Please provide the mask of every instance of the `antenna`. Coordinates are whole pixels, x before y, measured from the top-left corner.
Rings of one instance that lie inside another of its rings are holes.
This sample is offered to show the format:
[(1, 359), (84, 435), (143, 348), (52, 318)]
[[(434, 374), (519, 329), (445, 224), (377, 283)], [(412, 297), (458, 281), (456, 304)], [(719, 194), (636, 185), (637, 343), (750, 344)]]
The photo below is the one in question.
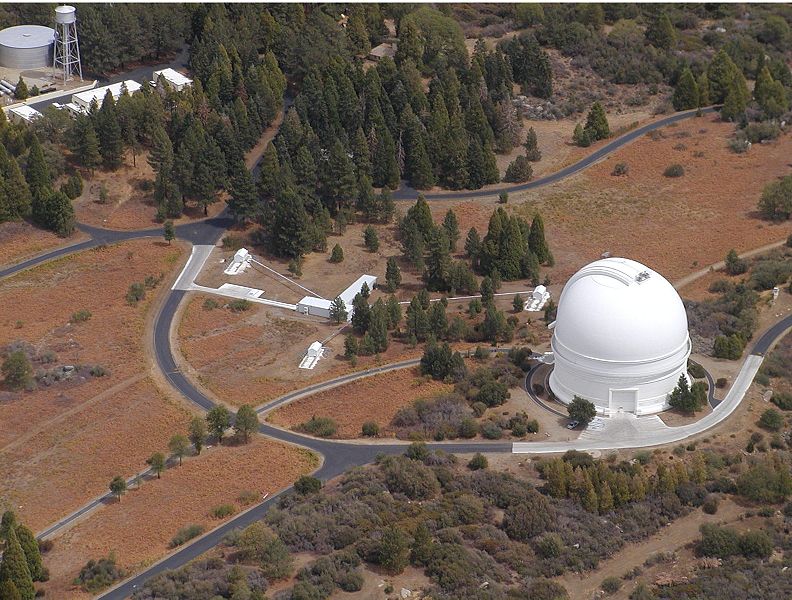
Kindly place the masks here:
[(53, 69), (61, 71), (64, 83), (71, 80), (73, 75), (78, 74), (81, 81), (83, 81), (76, 25), (76, 10), (74, 6), (63, 5), (55, 8), (55, 18), (56, 30)]

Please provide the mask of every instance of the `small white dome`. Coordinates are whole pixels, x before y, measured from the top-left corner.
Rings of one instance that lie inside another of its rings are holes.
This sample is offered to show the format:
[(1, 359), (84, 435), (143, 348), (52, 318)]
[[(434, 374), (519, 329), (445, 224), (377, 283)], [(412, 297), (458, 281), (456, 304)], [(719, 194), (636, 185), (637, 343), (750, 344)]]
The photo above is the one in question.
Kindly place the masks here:
[(686, 312), (678, 293), (664, 277), (638, 262), (622, 258), (607, 258), (589, 264), (576, 273), (566, 284), (560, 297), (552, 344), (555, 357), (555, 367), (550, 379), (551, 388), (559, 399), (568, 403), (575, 394), (590, 400), (604, 413), (623, 411), (644, 414), (666, 409), (666, 397), (685, 370), (690, 349)]

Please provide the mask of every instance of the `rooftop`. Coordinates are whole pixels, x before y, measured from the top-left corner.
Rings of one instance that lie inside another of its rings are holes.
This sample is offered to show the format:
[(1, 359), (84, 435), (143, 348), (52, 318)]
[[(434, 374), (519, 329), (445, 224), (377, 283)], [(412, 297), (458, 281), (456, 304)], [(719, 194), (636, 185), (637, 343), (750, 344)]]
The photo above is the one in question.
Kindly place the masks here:
[(0, 31), (0, 45), (18, 49), (37, 48), (54, 42), (55, 34), (54, 29), (48, 27), (36, 25), (21, 25), (7, 28)]
[(156, 82), (161, 74), (166, 81), (176, 86), (183, 86), (192, 84), (192, 80), (181, 73), (171, 68), (168, 68), (153, 72), (153, 80)]
[(27, 105), (19, 105), (21, 106), (11, 107), (10, 112), (14, 113), (19, 116), (28, 121), (41, 117), (43, 115), (39, 111)]
[(100, 107), (108, 90), (110, 91), (115, 101), (121, 96), (122, 86), (126, 86), (128, 93), (132, 94), (140, 90), (142, 86), (134, 80), (126, 80), (126, 81), (106, 86), (99, 87), (72, 95), (72, 102), (86, 106), (89, 106), (95, 98)]

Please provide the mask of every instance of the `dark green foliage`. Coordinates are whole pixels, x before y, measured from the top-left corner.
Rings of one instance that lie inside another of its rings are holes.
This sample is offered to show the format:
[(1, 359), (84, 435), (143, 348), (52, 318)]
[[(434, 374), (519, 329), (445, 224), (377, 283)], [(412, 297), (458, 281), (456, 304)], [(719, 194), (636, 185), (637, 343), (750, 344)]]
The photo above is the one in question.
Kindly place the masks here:
[(322, 482), (315, 477), (304, 475), (295, 481), (294, 485), (295, 491), (304, 496), (318, 493), (322, 488)]
[(792, 176), (785, 176), (779, 180), (773, 181), (767, 184), (763, 190), (758, 206), (759, 211), (764, 219), (776, 221), (781, 221), (789, 219), (792, 214)]
[(431, 340), (427, 345), (421, 360), (420, 368), (422, 374), (426, 374), (431, 376), (435, 379), (442, 380), (448, 378), (454, 381), (459, 381), (464, 377), (466, 370), (464, 363), (461, 356), (458, 352), (452, 353), (450, 346), (446, 343), (438, 344)]
[(386, 270), (386, 275), (385, 275), (387, 290), (390, 292), (394, 292), (401, 285), (401, 271), (394, 257), (390, 257), (387, 259)]
[(779, 461), (767, 460), (755, 463), (737, 479), (737, 490), (739, 494), (753, 501), (772, 503), (781, 503), (792, 494), (792, 475), (790, 475), (788, 467)]
[(727, 273), (733, 276), (742, 274), (747, 271), (748, 265), (745, 260), (740, 259), (738, 255), (734, 249), (731, 249), (727, 254), (725, 260), (725, 268)]
[(713, 354), (716, 358), (723, 358), (731, 360), (736, 360), (741, 357), (746, 344), (745, 339), (738, 333), (727, 335), (720, 335), (715, 338)]
[(4, 380), (5, 386), (13, 391), (17, 391), (25, 389), (33, 384), (33, 371), (32, 366), (24, 350), (19, 349), (8, 353), (3, 362), (1, 370)]
[(83, 566), (79, 574), (75, 579), (73, 583), (87, 592), (96, 592), (109, 586), (124, 577), (124, 572), (116, 565), (115, 556), (111, 553), (108, 557), (97, 560), (89, 560), (87, 564)]
[(590, 134), (579, 122), (575, 127), (573, 134), (573, 142), (578, 146), (583, 147), (587, 147), (591, 145), (592, 141)]
[(510, 505), (506, 510), (504, 517), (503, 528), (511, 539), (526, 542), (550, 529), (555, 517), (555, 512), (549, 502), (539, 492), (531, 491), (521, 502)]
[(348, 316), (348, 312), (342, 297), (336, 297), (331, 304), (330, 311), (330, 318), (334, 323), (339, 324), (347, 321)]
[(377, 437), (379, 434), (379, 426), (376, 422), (368, 421), (363, 423), (361, 432), (364, 437)]
[(686, 377), (681, 375), (677, 385), (669, 396), (669, 403), (671, 407), (686, 413), (693, 413), (701, 409), (707, 401), (706, 384), (702, 382), (695, 382), (692, 389)]
[(257, 413), (253, 407), (248, 404), (243, 404), (238, 410), (234, 422), (234, 429), (237, 434), (241, 436), (244, 442), (247, 443), (251, 434), (255, 433), (258, 429), (260, 424)]
[(610, 576), (603, 580), (600, 586), (606, 593), (610, 594), (614, 594), (620, 589), (622, 585), (622, 581), (618, 577)]
[(344, 255), (343, 250), (339, 244), (336, 244), (333, 248), (331, 254), (330, 259), (329, 259), (331, 263), (341, 263), (344, 259)]
[(218, 439), (218, 443), (222, 444), (222, 440), (224, 432), (231, 424), (231, 414), (225, 406), (217, 405), (207, 413), (206, 418), (207, 427), (210, 434)]
[(28, 562), (14, 527), (6, 527), (3, 532), (4, 542), (4, 548), (2, 560), (0, 564), (0, 581), (11, 581), (23, 600), (33, 600), (35, 593), (32, 576), (28, 567)]
[(584, 130), (592, 142), (610, 137), (611, 133), (604, 108), (599, 102), (595, 102), (588, 114)]
[(265, 525), (261, 522), (257, 522), (244, 529), (236, 540), (235, 545), (239, 550), (239, 559), (258, 564), (263, 571), (264, 576), (270, 579), (282, 579), (288, 577), (293, 571), (293, 560), (283, 542)]
[(26, 83), (20, 74), (16, 84), (15, 89), (14, 96), (16, 100), (22, 101), (27, 99), (30, 94)]
[(698, 542), (696, 549), (698, 553), (704, 556), (710, 556), (724, 559), (736, 555), (741, 555), (747, 558), (768, 558), (772, 552), (773, 543), (766, 533), (762, 531), (750, 531), (740, 534), (734, 529), (711, 524), (705, 524), (700, 527), (701, 538)]
[(672, 164), (666, 168), (663, 174), (665, 177), (674, 178), (683, 176), (686, 173), (682, 165), (676, 164)]
[(576, 395), (567, 407), (567, 411), (571, 419), (579, 421), (584, 426), (588, 424), (596, 415), (596, 408), (593, 403), (577, 396)]
[(74, 174), (68, 178), (66, 182), (62, 185), (60, 191), (64, 193), (71, 200), (73, 200), (81, 195), (83, 190), (83, 181), (79, 174)]
[(449, 209), (446, 213), (443, 221), (442, 226), (445, 231), (449, 244), (449, 248), (452, 252), (456, 251), (456, 247), (460, 236), (458, 221), (456, 215), (452, 209)]
[(507, 167), (504, 178), (504, 182), (517, 183), (522, 183), (530, 180), (533, 176), (532, 168), (527, 157), (520, 155), (513, 161)]
[(378, 235), (376, 229), (370, 225), (365, 228), (364, 233), (364, 244), (369, 251), (370, 252), (374, 252), (378, 251), (379, 247), (379, 240)]
[(524, 34), (499, 43), (499, 48), (509, 57), (515, 82), (520, 84), (524, 93), (544, 98), (550, 98), (553, 92), (552, 83), (552, 71), (548, 54), (542, 50), (534, 36), (530, 34)]
[(170, 541), (169, 546), (171, 548), (175, 548), (200, 535), (205, 531), (205, 526), (197, 524), (192, 524), (179, 529)]
[(667, 13), (663, 12), (650, 22), (645, 34), (646, 39), (651, 45), (657, 48), (665, 50), (671, 49), (674, 45), (676, 40), (676, 32)]
[(758, 424), (762, 427), (771, 431), (778, 431), (783, 427), (784, 419), (782, 415), (777, 411), (771, 408), (764, 411), (761, 415)]
[(689, 68), (686, 67), (683, 71), (678, 80), (673, 94), (672, 103), (675, 110), (680, 111), (692, 109), (699, 106), (699, 90), (695, 78)]
[(319, 437), (331, 437), (336, 434), (338, 427), (336, 422), (330, 418), (313, 416), (309, 420), (299, 425), (295, 429), (298, 431)]
[(530, 127), (526, 136), (526, 140), (524, 144), (526, 151), (525, 158), (529, 161), (536, 162), (541, 160), (541, 152), (538, 147), (538, 142), (536, 134), (532, 126)]
[(163, 231), (163, 236), (166, 241), (170, 244), (175, 237), (176, 237), (174, 224), (172, 220), (168, 220), (164, 222)]
[(488, 466), (488, 460), (484, 455), (480, 453), (476, 453), (473, 457), (468, 463), (467, 467), (471, 470), (475, 471), (477, 470), (486, 469)]
[(24, 554), (33, 581), (45, 581), (46, 579), (38, 544), (33, 533), (28, 527), (23, 524), (16, 525), (16, 534)]
[(787, 411), (792, 411), (792, 394), (787, 393), (783, 392), (775, 392), (771, 398), (771, 402), (781, 409)]

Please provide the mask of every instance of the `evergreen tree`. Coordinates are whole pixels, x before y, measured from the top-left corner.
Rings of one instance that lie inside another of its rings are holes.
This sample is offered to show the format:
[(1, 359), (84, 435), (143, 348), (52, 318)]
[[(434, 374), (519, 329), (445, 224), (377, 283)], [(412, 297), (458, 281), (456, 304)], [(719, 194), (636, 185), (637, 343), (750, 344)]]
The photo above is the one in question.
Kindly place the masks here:
[(406, 312), (406, 333), (408, 338), (412, 337), (419, 341), (425, 340), (429, 330), (428, 316), (418, 297), (414, 296), (410, 302)]
[(270, 247), (271, 251), (280, 256), (295, 259), (305, 254), (310, 249), (311, 236), (310, 227), (311, 223), (300, 195), (291, 188), (286, 188), (275, 199), (272, 218), (265, 226), (267, 227)]
[(35, 581), (44, 581), (44, 569), (38, 544), (32, 531), (26, 526), (19, 523), (16, 527), (17, 536), (25, 557), (31, 577)]
[(402, 312), (400, 304), (394, 295), (390, 295), (387, 302), (388, 322), (389, 328), (394, 328), (398, 326), (402, 318)]
[(370, 225), (365, 228), (364, 233), (364, 243), (367, 249), (371, 252), (376, 252), (379, 248), (379, 241), (376, 229)]
[(369, 145), (362, 128), (358, 127), (352, 142), (352, 147), (353, 159), (359, 177), (365, 174), (370, 179), (372, 175), (372, 169), (370, 151)]
[(466, 255), (474, 261), (474, 267), (478, 257), (481, 247), (481, 241), (478, 233), (475, 227), (472, 227), (467, 234), (464, 247)]
[(413, 266), (418, 269), (423, 269), (423, 257), (425, 250), (424, 236), (419, 230), (415, 220), (409, 217), (405, 219), (401, 229), (401, 244), (404, 255)]
[(363, 334), (368, 331), (371, 319), (371, 310), (369, 305), (367, 296), (361, 293), (359, 293), (354, 296), (352, 307), (353, 312), (352, 313), (351, 323), (354, 330), (359, 334)]
[(589, 133), (579, 122), (575, 127), (573, 134), (573, 142), (578, 146), (583, 147), (587, 147), (591, 145), (592, 141)]
[(479, 189), (487, 182), (488, 172), (483, 149), (479, 140), (475, 137), (471, 137), (468, 147), (467, 160), (467, 175), (468, 173), (467, 187), (471, 189)]
[(31, 212), (31, 194), (29, 186), (16, 160), (6, 152), (5, 148), (0, 143), (0, 223), (9, 220), (14, 220), (28, 217)]
[(744, 117), (747, 107), (747, 103), (745, 95), (740, 88), (739, 82), (735, 78), (729, 86), (729, 90), (723, 103), (721, 111), (721, 119), (728, 121), (739, 121)]
[(387, 289), (389, 292), (393, 292), (401, 285), (401, 274), (400, 269), (396, 261), (395, 257), (389, 257), (387, 260), (385, 277)]
[(341, 263), (344, 259), (344, 255), (342, 247), (336, 243), (332, 250), (330, 259), (329, 259), (331, 263)]
[(424, 278), (430, 290), (445, 290), (449, 289), (449, 278), (451, 266), (451, 260), (449, 252), (449, 244), (447, 236), (443, 228), (435, 228), (429, 240), (428, 249), (429, 253), (426, 262), (426, 269), (424, 274)]
[(490, 184), (500, 182), (500, 174), (497, 166), (497, 162), (495, 154), (490, 143), (486, 142), (482, 147), (484, 172), (484, 184)]
[(455, 212), (450, 208), (446, 213), (442, 225), (448, 239), (450, 252), (456, 251), (457, 242), (460, 236), (458, 221)]
[(336, 297), (331, 304), (330, 311), (330, 319), (337, 324), (347, 321), (348, 314), (344, 300), (340, 297)]
[(4, 600), (23, 600), (21, 595), (14, 584), (11, 580), (0, 581), (0, 597)]
[(715, 104), (719, 104), (724, 103), (734, 81), (738, 76), (742, 78), (742, 74), (737, 66), (728, 55), (724, 49), (720, 49), (710, 63), (707, 70), (707, 75), (709, 82), (710, 101)]
[(24, 101), (30, 96), (29, 91), (26, 83), (20, 75), (17, 83), (15, 89), (14, 95), (16, 100)]
[(10, 581), (14, 586), (23, 600), (33, 600), (35, 596), (35, 590), (25, 555), (21, 546), (15, 529), (11, 528), (6, 532), (4, 549), (2, 559), (0, 563), (0, 582), (5, 581)]
[(174, 155), (172, 143), (165, 130), (160, 126), (153, 130), (151, 141), (151, 145), (148, 158), (149, 165), (151, 166), (155, 173), (159, 174), (163, 170), (170, 172), (173, 167)]
[(388, 327), (390, 320), (387, 307), (382, 299), (378, 299), (371, 310), (369, 326), (367, 331), (367, 335), (371, 341), (374, 354), (386, 351), (388, 347)]
[(517, 183), (522, 183), (530, 180), (533, 176), (532, 168), (527, 157), (520, 155), (508, 165), (504, 178), (504, 182)]
[(404, 221), (413, 221), (416, 225), (418, 229), (425, 241), (429, 239), (429, 237), (434, 229), (434, 224), (429, 206), (423, 194), (419, 194), (416, 203), (408, 211)]
[(429, 331), (436, 339), (440, 340), (445, 339), (448, 329), (448, 320), (444, 303), (442, 302), (435, 302), (431, 305), (427, 315), (428, 317)]
[(75, 216), (71, 201), (66, 194), (61, 191), (52, 192), (37, 206), (34, 202), (34, 218), (39, 225), (48, 229), (63, 237), (69, 236), (74, 232), (75, 226)]
[(545, 238), (543, 220), (540, 214), (536, 214), (532, 220), (528, 242), (529, 249), (533, 252), (540, 264), (548, 264), (552, 262), (552, 257)]
[(40, 144), (37, 136), (33, 135), (28, 155), (27, 166), (25, 175), (32, 198), (32, 214), (34, 221), (39, 222), (41, 225), (43, 220), (42, 212), (44, 203), (52, 190), (52, 182), (50, 173)]
[[(273, 199), (282, 187), (281, 169), (278, 152), (274, 144), (270, 144), (265, 151), (260, 162), (259, 175), (257, 185), (258, 193), (263, 200), (269, 200)], [(308, 184), (313, 188), (315, 181), (306, 182), (299, 178), (304, 173), (298, 172), (298, 182), (304, 185)], [(311, 176), (310, 169), (310, 165), (303, 164), (300, 160), (300, 168), (306, 168), (310, 171), (306, 176)], [(316, 177), (315, 169), (312, 176)]]
[(700, 106), (699, 101), (699, 92), (696, 80), (690, 69), (686, 67), (680, 76), (674, 91), (672, 101), (674, 109), (678, 111), (688, 110)]
[(78, 115), (75, 120), (73, 134), (73, 144), (72, 149), (81, 165), (87, 168), (92, 172), (98, 165), (101, 159), (100, 149), (98, 136), (90, 119), (84, 115)]
[(656, 48), (664, 50), (669, 50), (674, 46), (676, 39), (676, 31), (667, 13), (662, 12), (658, 17), (652, 20), (647, 28), (645, 35), (647, 41)]
[(400, 174), (398, 165), (396, 161), (396, 149), (393, 137), (386, 127), (381, 127), (376, 133), (376, 142), (374, 146), (372, 162), (373, 166), (373, 180), (376, 187), (388, 187), (392, 189), (397, 189), (399, 182)]
[(789, 101), (787, 93), (782, 83), (774, 80), (769, 69), (766, 65), (762, 69), (757, 77), (754, 89), (754, 96), (760, 108), (767, 118), (778, 118), (789, 108)]
[(252, 220), (259, 214), (258, 201), (256, 187), (250, 172), (243, 163), (237, 165), (230, 185), (228, 205), (231, 212), (237, 222), (241, 223)]
[(495, 346), (499, 343), (509, 341), (512, 334), (511, 328), (509, 325), (503, 312), (499, 310), (490, 302), (487, 306), (483, 323), (482, 321), (481, 329), (483, 337), (489, 341)]
[(709, 106), (711, 104), (709, 86), (709, 80), (706, 72), (702, 72), (696, 80), (698, 93), (698, 106), (701, 107)]
[(600, 102), (595, 102), (592, 107), (587, 117), (585, 128), (591, 140), (594, 141), (608, 138), (611, 134), (604, 108)]
[(329, 156), (322, 169), (322, 200), (332, 214), (336, 214), (339, 209), (350, 204), (357, 194), (357, 180), (354, 165), (340, 141), (336, 138), (329, 151)]
[(112, 93), (108, 90), (103, 101), (101, 108), (96, 116), (96, 120), (98, 124), (98, 130), (100, 154), (106, 167), (112, 170), (116, 169), (122, 164), (123, 152), (123, 141), (116, 108)]
[(421, 124), (408, 104), (402, 117), (402, 125), (404, 132), (405, 156), (405, 176), (411, 186), (417, 189), (427, 189), (432, 187), (435, 182), (432, 167), (426, 147), (425, 135)]
[(529, 161), (536, 162), (541, 159), (541, 152), (538, 147), (538, 140), (533, 127), (530, 127), (526, 136), (526, 140), (524, 144), (526, 151), (525, 158)]

